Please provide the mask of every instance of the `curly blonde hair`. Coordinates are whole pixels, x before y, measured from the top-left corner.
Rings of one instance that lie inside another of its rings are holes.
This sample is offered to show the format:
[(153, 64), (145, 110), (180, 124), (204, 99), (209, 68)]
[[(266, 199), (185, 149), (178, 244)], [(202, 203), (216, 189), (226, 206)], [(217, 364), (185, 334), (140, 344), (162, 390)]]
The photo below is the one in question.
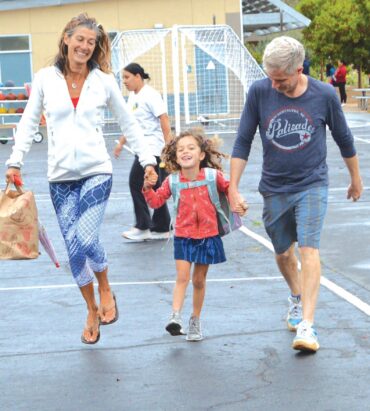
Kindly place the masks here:
[(64, 37), (66, 34), (69, 38), (73, 35), (77, 28), (81, 27), (85, 27), (96, 32), (96, 45), (92, 56), (88, 63), (90, 71), (96, 65), (105, 73), (111, 73), (111, 67), (110, 62), (111, 58), (110, 41), (108, 35), (100, 23), (99, 25), (94, 17), (89, 17), (87, 13), (82, 13), (77, 16), (72, 18), (67, 24), (61, 34), (58, 44), (59, 50), (57, 55), (55, 56), (54, 63), (62, 72), (65, 76), (69, 70), (69, 65), (67, 53), (68, 53), (68, 48), (64, 41)]
[(190, 136), (194, 138), (201, 150), (206, 155), (200, 164), (200, 168), (208, 167), (220, 170), (222, 170), (222, 166), (221, 164), (222, 158), (227, 158), (226, 154), (222, 153), (218, 150), (223, 141), (217, 136), (210, 139), (206, 138), (202, 128), (192, 128), (182, 132), (167, 144), (162, 151), (161, 159), (165, 166), (165, 170), (169, 173), (173, 173), (182, 169), (176, 160), (177, 156), (177, 144), (182, 138)]

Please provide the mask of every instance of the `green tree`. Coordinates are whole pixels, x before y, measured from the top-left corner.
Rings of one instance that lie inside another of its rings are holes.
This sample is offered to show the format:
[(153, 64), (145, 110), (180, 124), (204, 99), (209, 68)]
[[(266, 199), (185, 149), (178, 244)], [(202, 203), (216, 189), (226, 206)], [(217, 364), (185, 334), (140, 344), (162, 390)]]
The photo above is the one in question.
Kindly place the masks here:
[(370, 27), (369, 23), (370, 11), (370, 0), (301, 0), (296, 8), (311, 20), (310, 26), (303, 30), (303, 34), (305, 43), (312, 51), (311, 60), (321, 65), (323, 72), (323, 66), (330, 58), (334, 60), (340, 58), (347, 62), (347, 64), (352, 64), (358, 71), (358, 83), (361, 88), (361, 76), (362, 70), (369, 74), (370, 70), (369, 52), (370, 50)]

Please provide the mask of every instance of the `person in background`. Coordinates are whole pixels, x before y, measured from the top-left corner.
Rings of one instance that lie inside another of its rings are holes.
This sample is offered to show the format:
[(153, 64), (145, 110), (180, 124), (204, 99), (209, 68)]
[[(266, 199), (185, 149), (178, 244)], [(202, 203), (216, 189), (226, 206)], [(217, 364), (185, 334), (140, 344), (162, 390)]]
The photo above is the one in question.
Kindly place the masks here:
[[(143, 142), (147, 145), (152, 155), (155, 156), (157, 163), (155, 169), (159, 177), (155, 188), (159, 187), (167, 175), (164, 168), (159, 167), (161, 152), (165, 144), (169, 142), (172, 138), (170, 124), (165, 105), (160, 93), (144, 82), (150, 79), (149, 74), (144, 71), (143, 67), (136, 63), (131, 63), (124, 68), (123, 75), (123, 80), (126, 87), (130, 93), (128, 99), (128, 106), (129, 106), (144, 132), (144, 138)], [(136, 155), (131, 168), (129, 179), (129, 185), (134, 207), (134, 211), (136, 220), (135, 225), (129, 230), (122, 233), (123, 237), (130, 240), (141, 241), (153, 239), (165, 239), (169, 238), (170, 223), (171, 218), (166, 204), (155, 210), (151, 216), (148, 206), (142, 193), (142, 188), (144, 181), (144, 171), (140, 164), (138, 157)], [(114, 149), (114, 156), (118, 158), (125, 143), (125, 138), (123, 135)]]
[[(291, 37), (281, 36), (271, 41), (264, 50), (263, 63), (268, 77), (253, 83), (249, 90), (232, 154), (229, 193), (230, 206), (235, 212), (245, 201), (238, 191), (238, 186), (249, 156), (254, 135), (258, 126), (263, 146), (263, 157), (262, 174), (259, 186), (264, 201), (263, 218), (266, 231), (273, 245), (277, 264), (290, 289), (288, 314), (286, 320), (288, 329), (297, 333), (291, 346), (297, 350), (316, 352), (319, 348), (318, 336), (314, 324), (314, 317), (319, 292), (321, 271), (319, 248), (321, 232), (328, 201), (328, 175), (326, 137), (326, 126), (328, 126), (349, 172), (350, 180), (346, 198), (358, 201), (363, 190), (358, 161), (353, 139), (334, 89), (330, 86), (303, 74), (304, 49), (301, 43)], [(296, 241), (301, 262), (300, 272), (295, 251)]]
[[(51, 198), (68, 254), (70, 268), (87, 306), (87, 320), (81, 336), (82, 343), (93, 344), (98, 343), (100, 336), (100, 326), (114, 323), (118, 318), (117, 302), (109, 284), (107, 255), (99, 239), (99, 233), (112, 185), (112, 164), (105, 145), (102, 129), (105, 107), (110, 108), (116, 116), (123, 132), (131, 145), (139, 155), (141, 166), (146, 168), (146, 172), (154, 175), (155, 157), (148, 152), (144, 143), (141, 129), (129, 110), (114, 77), (110, 72), (110, 46), (108, 34), (96, 20), (86, 14), (81, 14), (68, 21), (59, 39), (59, 49), (53, 66), (43, 68), (35, 75), (29, 100), (17, 129), (12, 153), (7, 162), (6, 182), (14, 182), (15, 178), (20, 178), (24, 155), (29, 151), (43, 110), (46, 118), (48, 138), (48, 178)], [(100, 302), (98, 307), (95, 297), (93, 281), (97, 277)]]
[(303, 74), (308, 75), (310, 74), (310, 67), (311, 63), (308, 57), (309, 56), (306, 56), (303, 62)]
[(330, 61), (327, 65), (326, 63), (326, 76), (327, 82), (333, 85), (333, 76), (335, 72), (335, 68), (331, 62)]
[(340, 97), (340, 101), (343, 107), (346, 104), (347, 100), (347, 96), (345, 86), (346, 88), (346, 79), (347, 71), (346, 64), (344, 60), (338, 60), (338, 67), (335, 72), (334, 76), (335, 84), (339, 89)]

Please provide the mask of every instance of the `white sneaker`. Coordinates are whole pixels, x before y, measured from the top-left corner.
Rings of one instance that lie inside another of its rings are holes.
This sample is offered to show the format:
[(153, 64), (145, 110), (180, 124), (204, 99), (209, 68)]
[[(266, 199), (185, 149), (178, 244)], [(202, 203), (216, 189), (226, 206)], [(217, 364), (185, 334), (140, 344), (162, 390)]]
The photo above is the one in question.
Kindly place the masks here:
[(318, 340), (318, 336), (316, 331), (312, 324), (306, 320), (304, 320), (298, 325), (296, 337), (294, 339), (292, 344), (292, 348), (296, 350), (314, 352), (318, 350), (320, 346)]
[(133, 227), (131, 230), (123, 232), (122, 235), (122, 237), (126, 238), (126, 239), (138, 241), (143, 241), (151, 239), (151, 234), (149, 229), (145, 230), (141, 230), (136, 228), (137, 227)]
[(169, 232), (161, 232), (151, 231), (151, 239), (154, 240), (167, 240), (169, 238), (170, 234)]

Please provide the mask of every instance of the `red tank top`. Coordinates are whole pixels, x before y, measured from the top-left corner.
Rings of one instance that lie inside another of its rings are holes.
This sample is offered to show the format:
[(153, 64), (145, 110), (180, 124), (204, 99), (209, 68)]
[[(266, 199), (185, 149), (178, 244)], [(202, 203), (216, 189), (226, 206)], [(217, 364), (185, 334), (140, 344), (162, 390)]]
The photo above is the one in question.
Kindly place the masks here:
[(72, 98), (71, 96), (71, 98), (74, 108), (76, 108), (79, 100), (79, 97), (76, 97)]

